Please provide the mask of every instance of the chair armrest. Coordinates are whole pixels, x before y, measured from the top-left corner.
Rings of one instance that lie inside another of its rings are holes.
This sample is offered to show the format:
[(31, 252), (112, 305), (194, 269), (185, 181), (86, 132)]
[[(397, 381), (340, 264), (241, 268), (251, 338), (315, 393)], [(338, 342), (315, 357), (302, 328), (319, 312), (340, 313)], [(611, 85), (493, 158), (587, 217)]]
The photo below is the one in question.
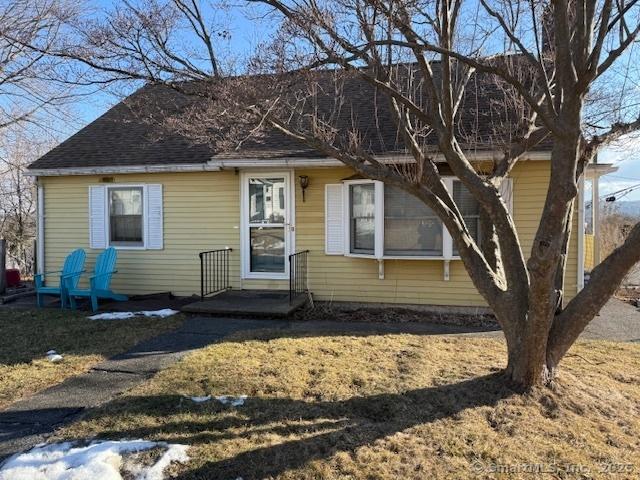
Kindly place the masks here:
[(86, 273), (86, 270), (81, 270), (83, 271), (75, 272), (63, 275), (60, 276), (60, 283), (64, 288), (69, 289), (70, 281), (75, 277), (80, 276), (84, 273)]
[(117, 270), (114, 270), (114, 271), (99, 273), (101, 274), (96, 274), (91, 276), (90, 279), (94, 279), (99, 277), (113, 274), (117, 273)]
[(44, 272), (34, 275), (34, 280), (36, 288), (42, 287), (44, 284), (45, 276), (63, 272), (61, 271), (63, 270), (58, 270), (56, 271)]
[(84, 273), (86, 273), (86, 270), (81, 270), (83, 271), (69, 273), (67, 274), (61, 275), (61, 278), (69, 278), (82, 275)]
[(58, 271), (53, 271), (45, 272), (37, 274), (35, 275), (37, 276), (44, 277), (44, 276), (58, 273), (62, 273), (62, 270), (56, 270)]

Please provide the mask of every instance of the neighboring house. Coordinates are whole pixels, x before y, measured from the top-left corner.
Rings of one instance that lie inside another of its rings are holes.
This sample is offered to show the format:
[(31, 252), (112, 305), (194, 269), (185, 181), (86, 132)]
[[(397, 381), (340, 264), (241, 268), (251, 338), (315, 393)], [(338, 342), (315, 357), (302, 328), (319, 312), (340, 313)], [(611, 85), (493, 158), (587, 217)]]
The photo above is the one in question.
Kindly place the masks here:
[[(230, 284), (235, 289), (287, 289), (289, 285), (289, 254), (308, 249), (308, 286), (316, 299), (327, 301), (379, 302), (477, 307), (485, 304), (470, 280), (446, 230), (426, 206), (403, 191), (359, 177), (335, 159), (323, 157), (276, 132), (245, 143), (241, 150), (219, 154), (204, 145), (194, 145), (176, 134), (159, 134), (136, 114), (146, 95), (166, 103), (167, 111), (179, 104), (162, 87), (146, 87), (135, 93), (130, 101), (119, 104), (32, 164), (29, 171), (38, 178), (38, 264), (48, 271), (57, 269), (68, 252), (79, 247), (87, 249), (90, 264), (100, 250), (110, 245), (119, 249), (118, 274), (114, 279), (114, 289), (130, 295), (170, 291), (177, 295), (199, 294), (201, 283), (199, 252), (229, 247)], [(525, 253), (531, 248), (545, 198), (550, 168), (548, 145), (544, 145), (516, 165), (502, 191), (512, 211)], [(346, 93), (353, 103), (369, 110), (344, 116), (370, 137), (371, 151), (383, 161), (410, 162), (398, 141), (391, 121), (382, 107), (373, 114), (366, 87)], [(584, 264), (584, 225), (582, 200), (574, 219), (566, 276), (567, 297), (572, 297), (582, 287)], [(478, 232), (478, 206), (459, 181), (450, 176), (445, 179), (473, 234)], [(461, 125), (479, 135), (490, 135), (490, 121), (481, 116), (487, 105), (480, 102), (464, 106)], [(490, 160), (496, 152), (477, 150), (473, 157), (479, 164)], [(588, 172), (595, 178), (609, 169), (601, 164)]]

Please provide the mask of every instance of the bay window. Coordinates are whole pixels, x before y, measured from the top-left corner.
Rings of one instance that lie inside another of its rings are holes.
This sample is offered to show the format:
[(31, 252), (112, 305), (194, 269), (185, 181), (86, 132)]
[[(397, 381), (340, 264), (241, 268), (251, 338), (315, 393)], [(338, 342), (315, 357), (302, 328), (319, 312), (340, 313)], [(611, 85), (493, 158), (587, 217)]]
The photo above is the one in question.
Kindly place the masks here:
[[(420, 200), (404, 190), (375, 181), (359, 180), (345, 182), (346, 248), (347, 255), (368, 256), (379, 259), (394, 258), (448, 259), (457, 257), (458, 252), (442, 222), (432, 210)], [(480, 231), (480, 207), (475, 199), (461, 182), (452, 178), (446, 178), (445, 183), (458, 207), (473, 238), (478, 242)]]

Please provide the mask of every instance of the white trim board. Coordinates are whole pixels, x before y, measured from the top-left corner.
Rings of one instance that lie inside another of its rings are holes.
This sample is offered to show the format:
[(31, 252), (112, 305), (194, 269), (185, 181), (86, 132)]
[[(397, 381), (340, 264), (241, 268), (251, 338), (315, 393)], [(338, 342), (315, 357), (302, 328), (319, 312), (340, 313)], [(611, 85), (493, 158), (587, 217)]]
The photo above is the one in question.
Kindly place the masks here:
[[(334, 167), (346, 166), (337, 159), (327, 158), (292, 157), (288, 158), (262, 159), (258, 158), (230, 159), (210, 159), (207, 163), (189, 164), (167, 164), (93, 167), (67, 167), (48, 169), (35, 169), (27, 170), (26, 175), (31, 176), (103, 175), (146, 173), (166, 173), (214, 171), (239, 168), (282, 168), (286, 169), (295, 168)], [(398, 153), (374, 156), (380, 162), (389, 164), (398, 163), (414, 163), (414, 158), (408, 154)], [(472, 161), (489, 161), (500, 157), (502, 152), (494, 151), (467, 153), (467, 157)], [(528, 152), (523, 161), (544, 161), (550, 159), (550, 152), (546, 151)], [(447, 163), (442, 155), (436, 152), (433, 156), (435, 163)]]
[(45, 215), (44, 186), (38, 182), (37, 187), (37, 228), (36, 233), (37, 251), (36, 253), (37, 273), (45, 273)]

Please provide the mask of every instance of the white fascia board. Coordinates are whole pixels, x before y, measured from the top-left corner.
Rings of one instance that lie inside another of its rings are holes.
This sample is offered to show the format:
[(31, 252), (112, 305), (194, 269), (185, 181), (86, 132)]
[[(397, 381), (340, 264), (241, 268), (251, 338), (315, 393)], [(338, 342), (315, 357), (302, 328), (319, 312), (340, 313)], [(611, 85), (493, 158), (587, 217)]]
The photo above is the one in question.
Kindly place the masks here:
[[(169, 164), (121, 166), (89, 167), (77, 167), (50, 169), (28, 169), (26, 175), (37, 177), (75, 175), (104, 175), (150, 173), (196, 172), (209, 171), (218, 171), (231, 168), (304, 168), (346, 166), (340, 160), (329, 158), (291, 158), (269, 159), (250, 158), (246, 159), (239, 159), (211, 160), (206, 163), (173, 165)], [(385, 164), (404, 163), (414, 163), (413, 156), (402, 154), (376, 156), (377, 160)], [(467, 154), (468, 159), (472, 161), (487, 161), (499, 158), (501, 152), (481, 152)], [(549, 160), (550, 156), (549, 152), (532, 152), (526, 156), (525, 160)], [(438, 163), (444, 163), (445, 159), (440, 153), (432, 157)]]
[[(280, 168), (287, 167), (291, 168), (318, 167), (330, 167), (345, 166), (344, 162), (331, 158), (292, 158), (265, 159), (255, 158), (209, 160), (209, 164), (217, 166), (222, 169), (229, 168)], [(379, 155), (375, 156), (376, 160), (386, 164), (403, 163), (414, 163), (414, 157), (404, 154)], [(471, 161), (488, 161), (500, 158), (502, 154), (498, 151), (488, 152), (468, 153), (467, 158)], [(529, 153), (523, 160), (550, 160), (550, 152), (545, 151)], [(446, 163), (445, 157), (441, 154), (436, 154), (431, 157), (438, 163)]]
[(80, 175), (98, 175), (121, 174), (152, 173), (192, 172), (213, 171), (220, 171), (221, 167), (205, 163), (199, 163), (197, 164), (186, 164), (170, 165), (166, 164), (152, 165), (117, 166), (101, 167), (80, 167), (49, 169), (35, 169), (27, 170), (26, 175), (38, 177), (55, 176)]
[(618, 171), (618, 167), (611, 164), (602, 164), (592, 163), (587, 165), (585, 172), (586, 178), (590, 180), (595, 179), (608, 174)]

